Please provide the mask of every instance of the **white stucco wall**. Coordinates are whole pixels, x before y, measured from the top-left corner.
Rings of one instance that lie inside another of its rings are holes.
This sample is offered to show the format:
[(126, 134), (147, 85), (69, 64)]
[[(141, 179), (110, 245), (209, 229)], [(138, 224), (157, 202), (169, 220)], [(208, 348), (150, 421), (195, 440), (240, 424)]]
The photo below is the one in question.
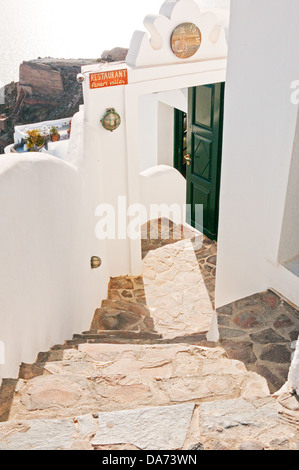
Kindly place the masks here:
[[(95, 252), (93, 227), (95, 222), (90, 216), (87, 203), (90, 197), (82, 171), (56, 158), (42, 154), (33, 154), (18, 156), (14, 154), (2, 157), (0, 163), (0, 214), (1, 220), (0, 243), (0, 341), (5, 347), (5, 364), (0, 365), (0, 377), (17, 377), (19, 364), (23, 362), (34, 362), (37, 352), (47, 350), (53, 345), (72, 338), (72, 334), (89, 328), (94, 309), (99, 305), (101, 299), (106, 297), (108, 276), (103, 247), (98, 245)], [(101, 269), (92, 271), (90, 267), (90, 259), (92, 255), (103, 255), (103, 265)]]
[(299, 113), (298, 115), (295, 140), (289, 177), (285, 206), (281, 239), (280, 246), (279, 259), (283, 265), (284, 263), (292, 264), (292, 259), (295, 266), (299, 260), (299, 183)]
[(70, 140), (64, 140), (66, 141), (50, 142), (48, 145), (48, 150), (43, 150), (42, 153), (47, 153), (60, 159), (66, 161), (66, 157), (68, 152), (69, 144)]
[[(82, 68), (82, 72), (85, 78), (83, 84), (85, 108), (84, 123), (84, 154), (92, 157), (93, 171), (90, 177), (94, 182), (93, 186), (98, 188), (94, 196), (94, 201), (104, 201), (117, 209), (119, 196), (126, 197), (127, 206), (120, 208), (123, 215), (128, 208), (141, 203), (140, 172), (158, 165), (158, 155), (157, 118), (154, 111), (150, 120), (147, 105), (153, 100), (157, 100), (156, 95), (166, 92), (178, 92), (180, 105), (185, 98), (179, 90), (209, 83), (216, 83), (225, 81), (226, 71), (226, 58), (220, 58), (215, 60), (157, 67), (133, 68), (125, 64), (96, 65)], [(106, 246), (110, 272), (114, 275), (138, 275), (142, 272), (141, 257), (141, 244), (139, 239), (118, 239), (108, 240)], [(92, 90), (89, 85), (89, 79), (90, 73), (100, 73), (104, 71), (113, 71), (122, 68), (127, 68), (129, 84), (113, 87), (105, 87)], [(121, 115), (121, 126), (112, 133), (103, 128), (100, 122), (107, 108), (113, 108)], [(165, 198), (171, 188), (165, 187)], [(165, 138), (170, 142), (168, 133)], [(140, 104), (145, 104), (144, 109)]]
[[(299, 13), (299, 3), (291, 0), (232, 0), (228, 64), (225, 105), (223, 156), (220, 203), (220, 215), (216, 288), (216, 305), (220, 306), (235, 300), (271, 287), (280, 292), (299, 306), (299, 280), (279, 264), (278, 256), (294, 139), (297, 114), (297, 106), (291, 103), (291, 83), (299, 77), (298, 47), (299, 41), (299, 31), (297, 27), (297, 20)], [(244, 31), (251, 31), (250, 41)]]
[(80, 106), (80, 111), (75, 114), (72, 119), (70, 139), (69, 138), (69, 143), (65, 157), (66, 161), (80, 168), (84, 163), (84, 106)]
[[(117, 220), (119, 216), (125, 219), (124, 225), (126, 230), (126, 215), (128, 202), (118, 210), (119, 197), (127, 197), (128, 191), (128, 169), (126, 139), (125, 106), (124, 87), (120, 86), (94, 90), (89, 89), (89, 80), (85, 80), (84, 87), (85, 113), (84, 118), (84, 147), (85, 163), (88, 173), (88, 179), (93, 189), (91, 207), (95, 216), (96, 208), (102, 203), (114, 208)], [(119, 238), (117, 225), (115, 239), (107, 239), (105, 247), (109, 273), (113, 276), (125, 275), (131, 273), (130, 253), (130, 241), (126, 236), (126, 231)], [(108, 108), (114, 108), (120, 114), (122, 121), (121, 126), (113, 132), (105, 130), (100, 122)], [(95, 221), (101, 220), (95, 217)], [(139, 169), (136, 168), (139, 176)]]
[[(74, 118), (71, 137), (65, 162), (49, 155), (34, 154), (26, 155), (8, 155), (0, 158), (0, 215), (2, 228), (0, 234), (0, 353), (5, 345), (5, 363), (0, 370), (0, 376), (16, 377), (20, 361), (33, 362), (39, 350), (46, 350), (55, 343), (62, 342), (74, 333), (88, 328), (94, 310), (106, 295), (109, 276), (141, 273), (141, 240), (129, 240), (124, 233), (117, 233), (115, 239), (99, 240), (94, 232), (101, 204), (110, 205), (121, 219), (117, 228), (126, 228), (126, 212), (128, 207), (142, 202), (140, 167), (141, 156), (139, 142), (140, 123), (144, 116), (140, 112), (140, 102), (143, 96), (176, 91), (184, 88), (225, 81), (227, 48), (224, 32), (213, 15), (202, 15), (194, 3), (189, 0), (180, 0), (178, 8), (171, 9), (168, 27), (174, 28), (180, 19), (199, 22), (206, 39), (193, 61), (181, 62), (169, 49), (169, 36), (158, 53), (151, 48), (149, 38), (144, 36), (145, 53), (133, 39), (131, 58), (135, 61), (135, 53), (151, 67), (132, 68), (128, 64), (96, 65), (83, 68), (84, 111)], [(122, 68), (128, 68), (129, 85), (94, 89), (89, 88), (89, 74), (104, 69)], [(174, 182), (179, 176), (180, 180), (159, 193), (163, 202), (174, 202), (183, 197), (184, 181), (176, 171), (169, 167), (161, 179)], [(99, 122), (107, 109), (113, 107), (121, 115), (122, 124), (115, 132), (107, 132)], [(104, 262), (99, 270), (91, 271), (89, 262), (92, 255), (100, 256)], [(164, 143), (156, 138), (155, 142), (157, 159)], [(126, 196), (126, 204), (117, 212), (119, 196)], [(154, 191), (158, 175), (154, 171), (150, 179), (154, 181), (148, 191)], [(171, 108), (168, 95), (163, 103)], [(207, 54), (211, 54), (211, 60), (206, 60)], [(174, 201), (167, 200), (172, 193)], [(156, 40), (160, 31), (155, 31)]]
[[(291, 102), (292, 82), (299, 79), (299, 31), (298, 27), (299, 3), (291, 0), (232, 0), (225, 105), (223, 157), (220, 202), (220, 215), (216, 286), (216, 307), (272, 287), (299, 306), (299, 278), (281, 265), (280, 247), (287, 237), (294, 236), (293, 244), (297, 243), (299, 235), (293, 232), (297, 223), (296, 219), (289, 223), (287, 235), (283, 226), (291, 212), (293, 216), (298, 207), (298, 201), (294, 199), (294, 173), (290, 173), (294, 144), (298, 105)], [(289, 384), (299, 390), (298, 345), (297, 352), (291, 369)]]
[[(149, 169), (140, 174), (141, 204), (145, 206), (146, 210), (146, 214), (150, 215), (147, 219), (143, 218), (141, 224), (145, 223), (150, 219), (155, 219), (159, 217), (165, 217), (171, 219), (174, 223), (181, 224), (185, 223), (186, 219), (186, 211), (185, 207), (186, 199), (186, 180), (177, 170), (172, 167), (162, 164)], [(156, 215), (151, 216), (151, 205), (157, 205), (161, 209), (158, 216)]]
[(188, 102), (188, 89), (179, 89), (176, 90), (147, 94), (140, 97), (139, 104), (139, 121), (138, 136), (139, 134), (140, 172), (144, 171), (154, 166), (162, 164), (173, 166), (174, 132), (174, 108), (187, 112)]
[(158, 164), (158, 127), (157, 123), (158, 115), (158, 101), (155, 94), (141, 96), (139, 103), (139, 114), (142, 118), (139, 124), (139, 132), (138, 143), (140, 156), (139, 165), (140, 172), (144, 171)]
[(177, 109), (187, 113), (188, 109), (188, 88), (159, 93), (157, 94), (158, 102), (158, 115), (157, 119), (158, 129), (158, 165), (164, 165), (173, 166), (174, 160), (174, 135), (175, 131), (174, 126), (174, 109)]
[(157, 118), (158, 130), (158, 139), (157, 143), (158, 149), (158, 164), (173, 167), (174, 159), (174, 108), (161, 102), (158, 102), (158, 114)]
[(299, 396), (299, 340), (298, 338), (297, 345), (293, 358), (288, 378), (288, 384), (291, 388), (295, 390), (298, 396)]
[(166, 0), (162, 5), (160, 9), (160, 15), (155, 15), (151, 14), (144, 18), (144, 24), (151, 36), (150, 42), (147, 33), (140, 31), (134, 33), (126, 60), (128, 65), (139, 67), (172, 64), (176, 62), (169, 45), (169, 40), (174, 29), (181, 23), (187, 22), (191, 22), (199, 26), (202, 34), (202, 40), (199, 50), (192, 56), (184, 59), (184, 63), (190, 63), (201, 60), (210, 60), (214, 58), (225, 57), (227, 53), (226, 32), (223, 26), (223, 17), (220, 19), (214, 14), (201, 8), (200, 2), (192, 0)]
[[(84, 134), (83, 136), (84, 128), (84, 107), (82, 104), (80, 107), (80, 111), (75, 114), (71, 120), (72, 124), (71, 129), (71, 134), (69, 140), (60, 140), (56, 142), (49, 142), (47, 150), (43, 147), (42, 152), (56, 157), (61, 159), (78, 167), (82, 166), (84, 162)], [(10, 148), (8, 148), (6, 153), (10, 153)]]

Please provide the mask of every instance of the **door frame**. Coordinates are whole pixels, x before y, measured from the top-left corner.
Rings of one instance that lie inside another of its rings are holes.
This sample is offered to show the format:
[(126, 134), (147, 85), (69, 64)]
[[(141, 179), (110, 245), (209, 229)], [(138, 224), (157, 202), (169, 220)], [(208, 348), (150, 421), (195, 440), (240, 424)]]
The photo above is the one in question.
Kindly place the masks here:
[[(151, 67), (146, 69), (147, 80), (145, 81), (139, 70), (131, 70), (131, 81), (124, 89), (124, 108), (126, 123), (126, 140), (128, 196), (128, 204), (132, 205), (140, 203), (139, 160), (139, 140), (138, 126), (140, 119), (139, 99), (144, 95), (153, 93), (192, 87), (214, 83), (225, 82), (226, 78), (227, 59), (225, 58), (192, 63), (178, 65), (178, 64), (161, 67)], [(142, 269), (141, 251), (140, 240), (130, 240), (130, 247), (131, 273), (138, 275)], [(134, 77), (135, 73), (139, 76)]]
[[(193, 179), (202, 180), (201, 192), (209, 196), (211, 192), (208, 188), (209, 183), (212, 187), (212, 194), (214, 202), (210, 216), (212, 217), (213, 231), (206, 225), (204, 220), (202, 226), (197, 226), (194, 215), (195, 208), (191, 206), (191, 220), (188, 220), (188, 223), (212, 240), (217, 240), (218, 233), (219, 213), (220, 188), (223, 138), (224, 97), (225, 91), (225, 82), (218, 83), (205, 84), (198, 87), (193, 87), (189, 89), (188, 106), (188, 153), (191, 158), (191, 162), (187, 167), (187, 172), (186, 176), (187, 184), (187, 204), (193, 205), (192, 196), (192, 172), (194, 161), (194, 156), (192, 153), (194, 143), (193, 139), (193, 135), (200, 136), (201, 141), (213, 144), (213, 139), (217, 139), (216, 160), (216, 171), (210, 181), (206, 180), (199, 175), (194, 174)], [(197, 104), (196, 99), (196, 90), (202, 86), (205, 87), (213, 88), (211, 117), (213, 122), (211, 127), (198, 123), (194, 122)], [(217, 114), (215, 114), (215, 106), (217, 103)], [(212, 152), (215, 152), (215, 148), (211, 147)], [(219, 85), (218, 89), (215, 87)], [(217, 128), (217, 135), (215, 130)], [(193, 129), (197, 129), (197, 132)]]
[(184, 120), (187, 113), (176, 108), (174, 108), (174, 146), (173, 165), (175, 169), (177, 169), (186, 179), (186, 166), (183, 162), (184, 152)]

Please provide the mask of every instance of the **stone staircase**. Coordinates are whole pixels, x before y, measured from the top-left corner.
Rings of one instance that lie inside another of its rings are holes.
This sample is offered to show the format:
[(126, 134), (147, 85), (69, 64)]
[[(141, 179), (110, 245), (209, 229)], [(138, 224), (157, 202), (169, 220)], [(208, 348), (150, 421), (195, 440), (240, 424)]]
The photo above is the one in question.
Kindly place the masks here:
[(269, 394), (265, 380), (255, 373), (247, 372), (246, 368), (237, 361), (228, 359), (221, 348), (211, 349), (181, 344), (171, 345), (93, 344), (87, 343), (78, 346), (78, 349), (68, 349), (51, 351), (40, 358), (44, 361), (29, 365), (23, 364), (10, 410), (9, 419), (52, 419), (78, 416), (87, 413), (108, 412), (152, 406), (168, 406), (191, 402), (198, 403), (223, 399), (233, 399), (242, 397), (265, 396)]
[[(1, 396), (2, 423), (0, 427), (0, 449), (96, 449), (103, 450), (120, 449), (169, 450), (198, 448), (199, 443), (206, 449), (237, 449), (241, 446), (275, 448), (296, 448), (298, 441), (298, 414), (286, 410), (270, 395), (265, 379), (253, 372), (248, 372), (241, 362), (227, 358), (225, 351), (221, 347), (209, 348), (186, 344), (101, 344), (85, 342), (68, 348), (54, 349), (39, 355), (35, 364), (21, 364), (19, 380), (15, 381), (4, 381)], [(9, 405), (4, 416), (5, 404)]]
[(243, 362), (229, 357), (220, 344), (208, 343), (204, 331), (180, 331), (165, 337), (156, 331), (156, 322), (152, 311), (146, 304), (142, 277), (111, 278), (107, 298), (95, 313), (90, 330), (77, 334), (63, 344), (53, 346), (49, 351), (39, 353), (35, 364), (21, 364), (18, 380), (3, 380), (0, 392), (0, 450), (14, 449), (135, 450), (175, 450), (204, 449), (208, 450), (239, 449), (299, 449), (299, 406), (296, 398), (289, 393), (280, 401), (271, 396), (266, 380), (254, 371), (248, 371)]
[[(145, 295), (142, 277), (137, 277), (128, 276), (124, 277), (111, 279), (108, 290), (108, 299), (102, 301), (101, 308), (96, 310), (91, 325), (91, 329), (80, 334), (74, 334), (72, 339), (67, 341), (62, 345), (57, 345), (53, 346), (52, 350), (67, 349), (71, 347), (77, 347), (81, 344), (99, 344), (103, 343), (122, 344), (171, 344), (180, 342), (191, 344), (206, 346), (215, 346), (215, 343), (208, 343), (206, 339), (207, 330), (203, 331), (199, 331), (193, 334), (182, 334), (172, 338), (165, 338), (155, 330), (155, 322), (151, 315), (150, 309), (146, 305)], [(124, 297), (129, 296), (129, 300)]]
[[(228, 359), (222, 348), (206, 348), (184, 344), (161, 345), (147, 344), (101, 344), (84, 342), (69, 348), (65, 345), (45, 353), (40, 353), (35, 364), (21, 364), (19, 380), (14, 381), (13, 388), (5, 418), (7, 422), (0, 425), (0, 449), (29, 447), (36, 448), (95, 448), (99, 446), (116, 445), (120, 443), (117, 436), (110, 435), (114, 420), (127, 417), (131, 419), (140, 413), (150, 413), (152, 421), (152, 429), (155, 425), (158, 436), (168, 434), (170, 443), (178, 418), (186, 421), (185, 425), (180, 431), (180, 448), (193, 446), (202, 439), (199, 430), (195, 431), (188, 437), (190, 427), (196, 429), (196, 406), (221, 400), (246, 400), (257, 396), (266, 398), (269, 394), (266, 381), (256, 374), (248, 372), (241, 362)], [(106, 428), (107, 434), (97, 435), (102, 416), (107, 420), (107, 414), (109, 419)], [(140, 441), (136, 438), (133, 442), (129, 432), (127, 440), (120, 442), (128, 448)], [(158, 421), (162, 411), (171, 427), (167, 429)], [(44, 442), (40, 442), (40, 435), (46, 425), (47, 437)], [(154, 448), (149, 434), (147, 443), (144, 448)], [(6, 386), (12, 386), (11, 381), (4, 381), (2, 396)], [(70, 426), (74, 428), (71, 437), (67, 432)], [(84, 435), (85, 427), (94, 430)], [(58, 440), (57, 427), (62, 435)], [(6, 405), (1, 401), (2, 413)], [(144, 433), (141, 427), (140, 434)]]

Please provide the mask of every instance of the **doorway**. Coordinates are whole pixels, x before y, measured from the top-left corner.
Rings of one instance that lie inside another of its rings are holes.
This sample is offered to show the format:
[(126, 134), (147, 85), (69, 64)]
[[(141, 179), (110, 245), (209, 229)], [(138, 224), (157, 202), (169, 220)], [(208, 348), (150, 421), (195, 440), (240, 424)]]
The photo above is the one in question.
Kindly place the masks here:
[[(224, 83), (217, 83), (188, 88), (188, 114), (175, 110), (174, 120), (175, 124), (174, 151), (174, 167), (183, 174), (187, 181), (187, 202), (191, 207), (191, 214), (189, 224), (203, 233), (212, 240), (217, 240), (219, 212), (219, 202), (221, 167), (223, 124), (224, 98)], [(196, 222), (195, 211), (196, 205), (203, 205), (203, 227), (199, 227)]]
[(187, 113), (175, 108), (174, 111), (174, 166), (186, 179), (186, 162), (185, 158), (187, 155), (187, 145), (188, 123), (188, 117)]

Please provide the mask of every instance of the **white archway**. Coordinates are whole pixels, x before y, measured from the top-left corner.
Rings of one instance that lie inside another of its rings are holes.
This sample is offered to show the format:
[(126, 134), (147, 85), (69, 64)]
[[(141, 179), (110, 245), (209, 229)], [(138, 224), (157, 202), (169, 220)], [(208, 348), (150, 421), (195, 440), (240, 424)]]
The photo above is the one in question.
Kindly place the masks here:
[[(150, 37), (144, 32), (136, 32), (133, 36), (126, 63), (101, 64), (82, 68), (85, 109), (85, 155), (93, 159), (90, 164), (93, 176), (98, 174), (98, 201), (115, 205), (119, 196), (126, 196), (128, 206), (140, 203), (139, 145), (138, 136), (139, 123), (142, 118), (139, 114), (139, 100), (146, 95), (226, 81), (227, 46), (224, 28), (219, 23), (215, 14), (208, 12), (202, 13), (197, 3), (193, 0), (168, 0), (161, 6), (160, 15), (151, 15), (145, 18), (144, 24), (152, 36)], [(111, 275), (131, 274), (136, 275), (141, 273), (141, 259), (140, 240), (112, 240), (107, 242), (107, 249)], [(185, 59), (178, 57), (171, 48), (171, 34), (182, 23), (192, 23), (201, 31), (201, 44), (193, 56)], [(107, 132), (99, 123), (107, 108), (113, 108), (121, 115), (122, 125), (113, 133)], [(127, 83), (121, 82), (116, 76), (127, 76)], [(112, 155), (113, 160), (107, 156)]]

